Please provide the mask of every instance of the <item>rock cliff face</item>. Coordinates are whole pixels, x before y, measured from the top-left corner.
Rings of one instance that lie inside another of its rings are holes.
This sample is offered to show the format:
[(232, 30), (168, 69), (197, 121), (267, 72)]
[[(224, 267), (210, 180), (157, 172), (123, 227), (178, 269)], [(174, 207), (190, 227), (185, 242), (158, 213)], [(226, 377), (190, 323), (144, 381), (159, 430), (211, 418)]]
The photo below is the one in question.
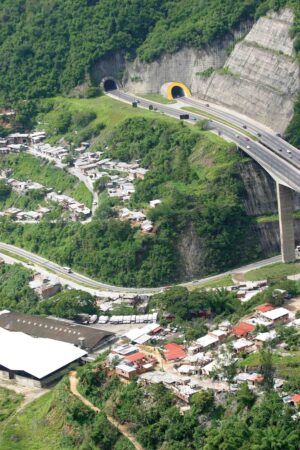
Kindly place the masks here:
[[(275, 182), (263, 168), (252, 159), (247, 162), (239, 165), (239, 174), (242, 182), (243, 182), (245, 190), (245, 195), (244, 202), (246, 211), (248, 215), (254, 216), (278, 213), (276, 193), (276, 186)], [(294, 205), (295, 209), (300, 209), (300, 194), (294, 193)]]
[[(148, 64), (142, 63), (137, 60), (132, 63), (126, 65), (125, 75), (123, 81), (125, 88), (136, 93), (159, 92), (162, 85), (167, 82), (174, 81), (180, 81), (186, 84), (195, 96), (229, 107), (254, 118), (281, 132), (285, 130), (293, 114), (293, 106), (296, 95), (300, 88), (300, 69), (295, 57), (292, 40), (289, 36), (289, 30), (293, 22), (293, 14), (291, 10), (285, 9), (278, 13), (270, 13), (265, 17), (260, 18), (252, 27), (250, 23), (245, 24), (230, 37), (203, 50), (189, 49), (184, 49), (172, 55), (165, 55), (155, 62)], [(235, 45), (229, 58), (228, 53), (229, 47), (242, 36), (246, 36)], [(215, 69), (209, 78), (202, 72), (208, 69)]]
[(202, 83), (192, 86), (192, 90), (200, 97), (222, 104), (252, 117), (276, 130), (284, 131), (292, 117), (294, 100), (300, 87), (300, 75), (299, 66), (295, 59), (293, 47), (293, 42), (289, 36), (289, 29), (293, 22), (293, 15), (290, 10), (286, 9), (279, 14), (271, 13), (266, 17), (260, 18), (244, 39), (235, 46), (233, 52), (224, 64), (225, 70), (220, 72), (216, 71)]

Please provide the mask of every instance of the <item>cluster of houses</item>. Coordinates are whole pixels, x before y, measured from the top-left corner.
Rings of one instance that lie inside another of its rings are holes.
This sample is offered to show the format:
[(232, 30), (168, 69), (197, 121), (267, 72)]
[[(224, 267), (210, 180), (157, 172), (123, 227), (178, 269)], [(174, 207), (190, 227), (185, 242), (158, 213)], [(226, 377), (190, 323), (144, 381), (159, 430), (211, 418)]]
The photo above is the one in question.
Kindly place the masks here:
[(30, 133), (14, 133), (9, 135), (5, 138), (0, 138), (0, 154), (19, 153), (28, 149), (28, 147), (44, 140), (47, 134), (43, 131), (38, 132)]
[(117, 307), (122, 306), (126, 306), (134, 308), (138, 314), (144, 314), (148, 306), (150, 297), (146, 294), (123, 293), (123, 294), (115, 292), (103, 292), (103, 295), (98, 297), (97, 301), (97, 305), (102, 313), (106, 313), (111, 312)]
[(72, 219), (77, 220), (81, 218), (82, 216), (85, 218), (89, 217), (91, 213), (91, 210), (82, 203), (81, 203), (70, 197), (65, 195), (56, 193), (57, 192), (51, 191), (53, 192), (49, 192), (46, 196), (46, 199), (55, 203), (58, 203), (63, 209), (67, 210), (72, 213)]
[(35, 211), (26, 211), (19, 209), (21, 208), (12, 207), (8, 208), (3, 211), (0, 212), (0, 217), (8, 217), (16, 221), (21, 222), (37, 222), (42, 219), (43, 216), (51, 211), (51, 209), (43, 206), (41, 206)]
[[(129, 380), (139, 375), (139, 382), (143, 384), (153, 384), (162, 383), (168, 388), (173, 390), (179, 399), (188, 404), (192, 395), (202, 389), (212, 388), (218, 394), (227, 391), (235, 391), (240, 383), (246, 382), (251, 390), (256, 390), (263, 381), (263, 376), (255, 371), (255, 367), (246, 371), (241, 367), (237, 372), (232, 381), (228, 379), (227, 368), (238, 361), (243, 355), (258, 351), (264, 344), (273, 342), (281, 348), (283, 343), (279, 342), (276, 330), (277, 325), (300, 327), (300, 319), (295, 319), (294, 314), (284, 307), (276, 307), (270, 304), (265, 304), (257, 307), (253, 314), (246, 317), (234, 326), (226, 319), (215, 328), (211, 325), (210, 331), (204, 336), (189, 343), (181, 344), (173, 342), (169, 332), (170, 328), (164, 328), (155, 322), (140, 328), (134, 328), (124, 334), (112, 349), (107, 361), (108, 366), (124, 379)], [(275, 379), (275, 389), (282, 388), (283, 380)], [(284, 291), (280, 293), (284, 295)]]
[(47, 299), (53, 296), (58, 293), (61, 289), (62, 288), (61, 283), (57, 282), (59, 281), (51, 280), (42, 274), (38, 272), (36, 272), (33, 276), (31, 281), (29, 283), (30, 288), (33, 289), (38, 296), (41, 300)]

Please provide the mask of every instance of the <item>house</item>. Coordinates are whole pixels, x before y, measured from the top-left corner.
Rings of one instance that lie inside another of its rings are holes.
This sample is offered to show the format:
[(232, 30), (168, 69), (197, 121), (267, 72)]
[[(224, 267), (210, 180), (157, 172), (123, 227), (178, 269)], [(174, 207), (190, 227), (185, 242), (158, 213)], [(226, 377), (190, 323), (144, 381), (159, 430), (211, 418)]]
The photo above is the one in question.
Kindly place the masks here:
[(241, 338), (236, 341), (233, 342), (233, 346), (234, 350), (238, 353), (244, 352), (249, 350), (249, 348), (253, 346), (253, 342), (244, 338)]
[(162, 201), (160, 199), (156, 199), (149, 202), (151, 208), (154, 208), (160, 204), (161, 204)]
[(214, 345), (219, 342), (219, 338), (218, 337), (213, 335), (208, 334), (196, 340), (196, 342), (199, 347), (199, 348), (206, 349)]
[(169, 343), (164, 345), (164, 356), (167, 361), (176, 361), (184, 358), (188, 355), (187, 354), (182, 346), (178, 344), (174, 343)]
[(298, 394), (293, 394), (291, 397), (291, 401), (294, 405), (295, 406), (300, 406), (300, 394), (296, 393)]
[(124, 378), (129, 380), (133, 379), (136, 375), (136, 370), (134, 366), (126, 364), (122, 362), (123, 363), (118, 364), (115, 369), (116, 374)]
[(290, 311), (285, 308), (281, 307), (270, 310), (264, 313), (261, 315), (270, 321), (271, 321), (273, 325), (276, 325), (282, 323), (287, 323), (289, 320), (289, 312)]
[(257, 373), (252, 373), (252, 374), (245, 372), (241, 372), (234, 377), (234, 379), (238, 384), (241, 383), (247, 382), (249, 384), (253, 385), (253, 386), (257, 384), (262, 383), (263, 379), (264, 379), (262, 375)]
[(218, 329), (208, 332), (208, 335), (215, 337), (221, 342), (225, 339), (228, 333), (226, 331), (219, 329)]
[(265, 313), (274, 309), (274, 305), (273, 307), (272, 305), (267, 303), (268, 304), (263, 304), (258, 306), (257, 308), (256, 306), (256, 311), (259, 313)]
[(272, 331), (261, 333), (259, 333), (255, 338), (255, 342), (258, 346), (262, 346), (264, 343), (269, 342), (273, 340), (277, 337), (277, 334), (275, 330), (270, 330)]
[(255, 326), (246, 322), (240, 322), (240, 323), (233, 327), (232, 332), (235, 336), (240, 337), (245, 337), (252, 332), (255, 328)]
[(130, 355), (128, 355), (124, 358), (124, 362), (128, 363), (134, 366), (136, 370), (136, 373), (140, 374), (148, 371), (153, 369), (156, 364), (157, 364), (157, 360), (152, 356), (146, 355), (146, 354), (142, 352), (138, 352)]

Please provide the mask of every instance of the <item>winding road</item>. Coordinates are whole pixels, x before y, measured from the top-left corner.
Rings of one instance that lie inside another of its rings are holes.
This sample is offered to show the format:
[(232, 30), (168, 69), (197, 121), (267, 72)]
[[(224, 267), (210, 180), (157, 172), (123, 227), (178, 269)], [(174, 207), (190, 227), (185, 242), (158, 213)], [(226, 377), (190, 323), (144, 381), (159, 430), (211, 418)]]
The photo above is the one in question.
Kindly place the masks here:
[[(153, 294), (161, 292), (166, 287), (148, 288), (128, 288), (115, 286), (97, 281), (76, 272), (69, 272), (63, 267), (42, 257), (16, 246), (0, 242), (0, 256), (1, 254), (1, 250), (4, 257), (8, 255), (15, 259), (20, 263), (24, 265), (32, 264), (50, 275), (54, 274), (62, 281), (66, 284), (69, 282), (72, 287), (89, 292), (93, 292), (96, 296), (98, 291), (106, 290), (111, 292), (141, 294)], [(209, 282), (217, 280), (227, 275), (231, 275), (237, 273), (245, 273), (251, 270), (257, 269), (268, 265), (276, 263), (281, 261), (280, 255), (234, 269), (223, 273), (192, 281), (180, 284), (181, 286), (192, 287), (196, 287)]]

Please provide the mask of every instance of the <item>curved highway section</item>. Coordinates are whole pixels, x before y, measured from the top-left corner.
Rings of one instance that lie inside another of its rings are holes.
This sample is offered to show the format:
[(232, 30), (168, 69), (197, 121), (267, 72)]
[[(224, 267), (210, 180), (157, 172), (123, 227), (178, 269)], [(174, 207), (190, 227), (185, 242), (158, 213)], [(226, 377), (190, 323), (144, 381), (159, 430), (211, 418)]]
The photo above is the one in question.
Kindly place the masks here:
[[(208, 121), (210, 130), (215, 131), (225, 138), (233, 142), (240, 148), (267, 170), (276, 181), (289, 187), (295, 191), (300, 192), (300, 150), (294, 147), (278, 136), (274, 133), (267, 132), (263, 126), (255, 125), (254, 122), (243, 118), (233, 112), (227, 112), (215, 107), (211, 107), (189, 97), (181, 97), (180, 101), (183, 105), (190, 106), (199, 110), (199, 113), (189, 112), (189, 122), (194, 123), (199, 120), (207, 120), (207, 114), (209, 113), (211, 118)], [(155, 111), (180, 119), (180, 115), (184, 113), (180, 108), (150, 101), (118, 89), (114, 91), (110, 91), (109, 95), (117, 99), (128, 103), (132, 103), (137, 101), (137, 105), (144, 108), (155, 105)], [(250, 138), (249, 133), (253, 134), (255, 138)], [(218, 121), (219, 120), (226, 122), (226, 124)]]

